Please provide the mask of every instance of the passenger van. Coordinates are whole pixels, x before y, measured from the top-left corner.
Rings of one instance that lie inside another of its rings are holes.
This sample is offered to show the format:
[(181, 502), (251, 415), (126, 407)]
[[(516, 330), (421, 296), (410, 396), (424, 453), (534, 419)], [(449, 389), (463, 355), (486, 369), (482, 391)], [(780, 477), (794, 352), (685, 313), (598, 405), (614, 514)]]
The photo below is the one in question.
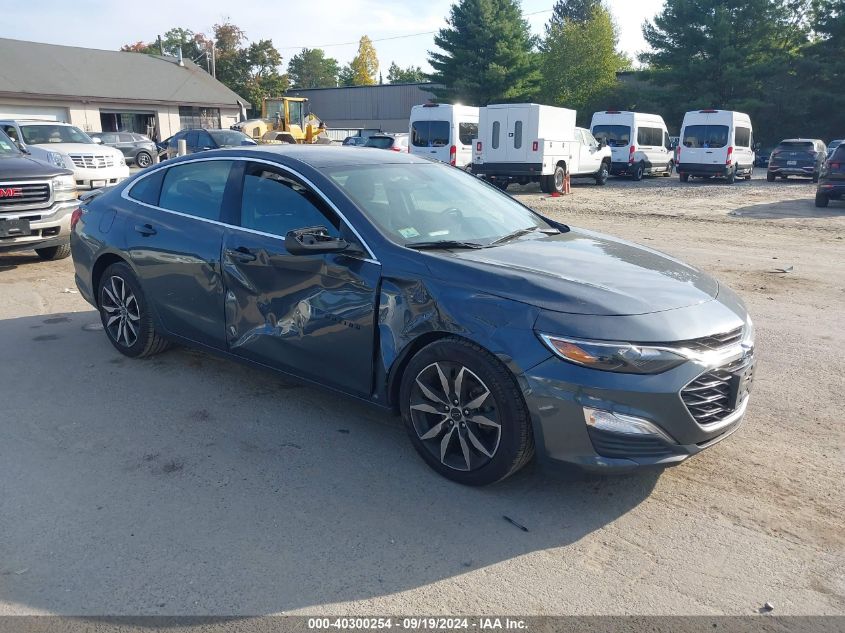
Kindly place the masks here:
[(680, 141), (676, 154), (676, 163), (681, 182), (687, 182), (691, 176), (704, 178), (721, 177), (726, 179), (728, 183), (733, 183), (737, 176), (743, 176), (747, 181), (751, 178), (755, 157), (753, 147), (753, 131), (750, 118), (747, 114), (730, 111), (709, 109), (689, 112), (685, 114), (681, 130)]
[(638, 182), (645, 174), (659, 174), (670, 176), (674, 168), (674, 151), (667, 127), (662, 117), (655, 114), (613, 110), (593, 113), (590, 131), (598, 141), (604, 140), (611, 149), (612, 154), (611, 175), (629, 175)]
[(435, 159), (468, 170), (472, 163), (472, 143), (478, 134), (479, 108), (469, 106), (442, 104), (426, 104), (412, 107), (410, 119), (410, 136), (409, 153)]

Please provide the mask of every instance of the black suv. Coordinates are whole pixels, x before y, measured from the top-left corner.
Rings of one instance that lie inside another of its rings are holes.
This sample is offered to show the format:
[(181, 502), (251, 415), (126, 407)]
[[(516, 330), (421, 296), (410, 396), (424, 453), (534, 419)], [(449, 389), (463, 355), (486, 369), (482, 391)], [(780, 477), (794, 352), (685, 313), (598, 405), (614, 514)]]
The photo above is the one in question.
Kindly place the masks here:
[(173, 158), (178, 156), (178, 142), (183, 139), (186, 141), (187, 154), (228, 147), (245, 146), (252, 146), (258, 143), (240, 131), (217, 129), (194, 129), (192, 130), (182, 130), (170, 138), (167, 145), (166, 158)]
[(771, 152), (767, 173), (767, 180), (772, 183), (778, 176), (785, 180), (790, 176), (812, 177), (813, 182), (817, 182), (826, 157), (827, 149), (823, 141), (816, 139), (785, 139)]
[(830, 199), (841, 200), (845, 194), (845, 144), (840, 144), (825, 164), (820, 175), (815, 201), (816, 207), (827, 207)]
[(78, 204), (76, 183), (72, 171), (34, 159), (16, 145), (5, 132), (0, 131), (0, 252), (33, 249), (42, 259), (49, 260), (64, 258), (70, 255), (69, 239), (71, 228), (71, 217)]

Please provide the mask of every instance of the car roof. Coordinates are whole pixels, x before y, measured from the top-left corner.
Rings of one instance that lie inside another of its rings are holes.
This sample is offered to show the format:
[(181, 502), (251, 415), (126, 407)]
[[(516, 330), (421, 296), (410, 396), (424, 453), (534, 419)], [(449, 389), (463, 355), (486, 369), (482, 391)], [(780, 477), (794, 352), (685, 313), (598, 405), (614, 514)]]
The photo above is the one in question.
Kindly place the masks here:
[(56, 121), (52, 121), (40, 119), (18, 119), (15, 118), (11, 119), (4, 119), (0, 120), (4, 123), (10, 122), (14, 123), (32, 125), (58, 125), (72, 127), (76, 127), (71, 124), (63, 122)]
[[(215, 156), (238, 155), (243, 158), (269, 159), (270, 160), (283, 158), (302, 163), (317, 169), (329, 167), (382, 165), (391, 164), (432, 164), (430, 160), (407, 153), (376, 151), (363, 151), (354, 147), (339, 145), (326, 145), (283, 144), (279, 145), (261, 145), (229, 148), (187, 155), (186, 159), (196, 159), (202, 156)], [(170, 159), (167, 163), (175, 164), (176, 159)]]
[(808, 143), (819, 142), (823, 142), (819, 139), (801, 138), (790, 138), (786, 139), (782, 139), (781, 143), (792, 142), (804, 142)]

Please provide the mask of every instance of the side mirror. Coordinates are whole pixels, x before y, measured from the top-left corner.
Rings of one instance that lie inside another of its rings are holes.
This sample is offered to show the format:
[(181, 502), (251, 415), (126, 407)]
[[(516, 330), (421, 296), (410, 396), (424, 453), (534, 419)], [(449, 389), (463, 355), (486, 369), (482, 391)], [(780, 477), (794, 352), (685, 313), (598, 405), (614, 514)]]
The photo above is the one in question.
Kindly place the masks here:
[(19, 140), (16, 144), (20, 151), (26, 154), (30, 154), (29, 150), (28, 149), (24, 143), (20, 141)]
[(327, 227), (321, 226), (314, 226), (291, 231), (286, 234), (284, 244), (286, 250), (292, 255), (308, 255), (337, 253), (347, 250), (350, 245), (346, 240), (329, 236)]
[(599, 149), (602, 149), (607, 146), (607, 142), (606, 138), (602, 137), (603, 138), (598, 139), (598, 145)]
[(102, 139), (98, 137), (92, 137), (93, 142), (97, 144), (102, 144)]

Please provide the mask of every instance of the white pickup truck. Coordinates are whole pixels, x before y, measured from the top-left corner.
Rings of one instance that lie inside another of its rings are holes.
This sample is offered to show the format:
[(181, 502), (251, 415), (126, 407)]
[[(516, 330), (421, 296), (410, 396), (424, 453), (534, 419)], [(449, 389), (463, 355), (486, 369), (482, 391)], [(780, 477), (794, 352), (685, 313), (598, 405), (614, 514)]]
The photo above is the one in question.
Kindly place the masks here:
[(535, 104), (497, 104), (480, 108), (479, 134), (474, 144), (472, 172), (505, 189), (512, 182), (523, 184), (538, 182), (545, 193), (563, 192), (566, 173), (573, 178), (587, 177), (595, 179), (596, 184), (604, 185), (609, 175), (612, 157), (610, 148), (597, 141), (588, 130), (575, 126), (575, 110)]

